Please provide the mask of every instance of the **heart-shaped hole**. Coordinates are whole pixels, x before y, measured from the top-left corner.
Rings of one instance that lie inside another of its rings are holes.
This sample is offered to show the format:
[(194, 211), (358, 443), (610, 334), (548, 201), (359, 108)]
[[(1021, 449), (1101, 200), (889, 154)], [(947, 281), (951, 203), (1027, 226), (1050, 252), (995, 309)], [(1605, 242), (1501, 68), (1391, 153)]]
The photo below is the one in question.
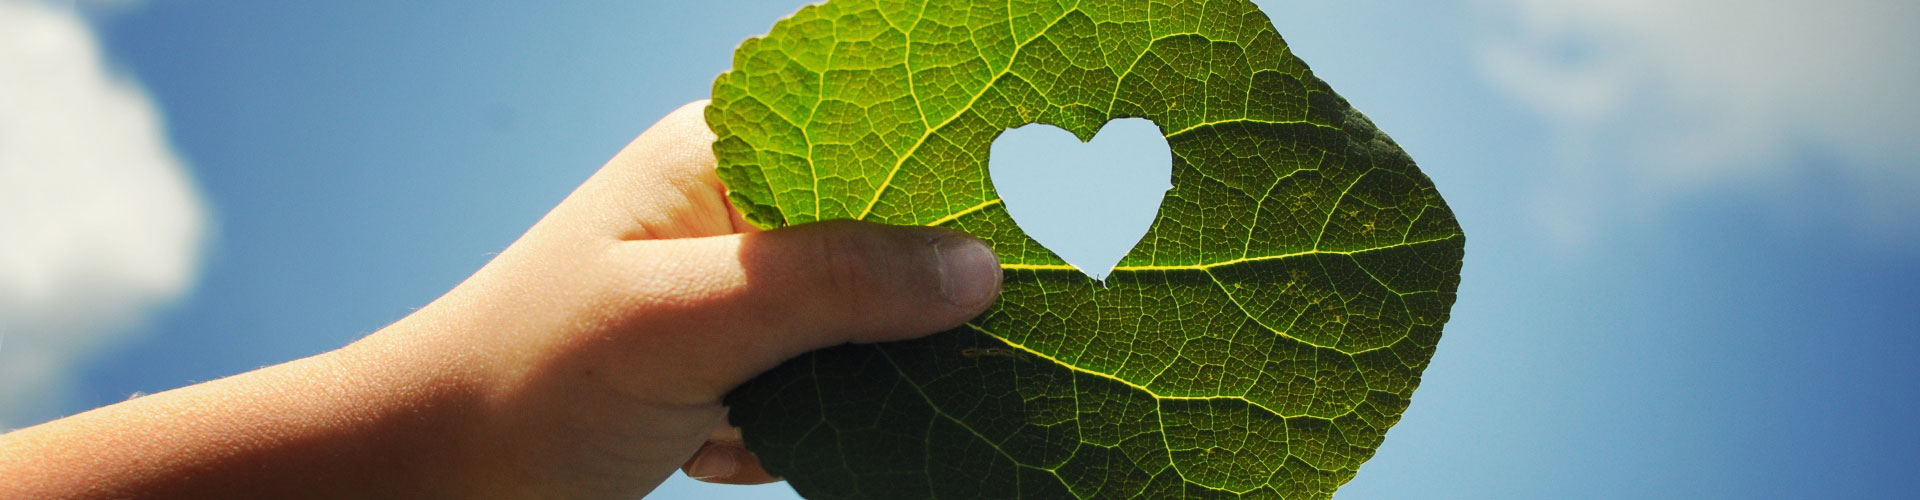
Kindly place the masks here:
[(1140, 240), (1152, 224), (1166, 192), (1171, 188), (1171, 150), (1156, 123), (1140, 118), (1126, 118), (1109, 121), (1090, 141), (1082, 142), (1070, 132), (1052, 125), (1032, 124), (1006, 130), (990, 145), (989, 175), (1010, 216), (1032, 238), (1093, 279), (1101, 281)]

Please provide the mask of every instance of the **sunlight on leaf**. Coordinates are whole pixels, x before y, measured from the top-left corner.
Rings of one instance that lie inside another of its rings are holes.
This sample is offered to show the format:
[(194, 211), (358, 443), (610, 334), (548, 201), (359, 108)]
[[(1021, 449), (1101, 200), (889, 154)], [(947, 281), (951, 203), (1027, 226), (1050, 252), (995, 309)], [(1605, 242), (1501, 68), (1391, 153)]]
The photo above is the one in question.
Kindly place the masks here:
[[(942, 225), (989, 240), (1004, 263), (1006, 288), (998, 305), (961, 328), (916, 341), (825, 349), (790, 361), (730, 394), (731, 417), (766, 468), (809, 498), (1325, 498), (1354, 475), (1405, 410), (1441, 335), (1459, 280), (1465, 238), (1448, 207), (1410, 158), (1291, 54), (1265, 14), (1246, 1), (833, 1), (805, 8), (737, 49), (733, 70), (718, 78), (708, 115), (722, 179), (749, 220), (765, 228), (847, 217), (891, 224)], [(1174, 154), (1172, 187), (1147, 233), (1100, 286), (1030, 238), (1013, 222), (987, 176), (988, 146), (1005, 129), (1036, 122), (1058, 126), (1086, 141), (1109, 120), (1144, 117), (1160, 125)]]

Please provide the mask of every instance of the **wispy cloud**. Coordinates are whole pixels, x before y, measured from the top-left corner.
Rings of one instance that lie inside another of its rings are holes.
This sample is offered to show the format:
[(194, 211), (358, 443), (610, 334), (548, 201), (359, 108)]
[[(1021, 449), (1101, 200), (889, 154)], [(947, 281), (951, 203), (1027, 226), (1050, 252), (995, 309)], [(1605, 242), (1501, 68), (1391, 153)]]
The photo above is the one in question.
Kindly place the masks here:
[(183, 297), (197, 279), (201, 251), (209, 224), (208, 211), (185, 167), (168, 143), (161, 114), (137, 83), (110, 68), (89, 25), (69, 5), (64, 7), (35, 1), (0, 0), (0, 429), (57, 416), (77, 365), (98, 351), (122, 341), (155, 309)]
[[(1494, 0), (1491, 4), (1516, 28), (1486, 44), (1480, 58), (1485, 76), (1553, 123), (1560, 153), (1556, 184), (1541, 192), (1538, 211), (1564, 241), (1581, 241), (1606, 223), (1600, 211), (1658, 208), (1680, 198), (1723, 189), (1769, 193), (1785, 212), (1825, 204), (1868, 237), (1920, 240), (1920, 227), (1903, 220), (1920, 207), (1912, 193), (1920, 189), (1920, 99), (1912, 94), (1920, 85), (1920, 33), (1910, 26), (1920, 15), (1920, 3), (1895, 0), (1790, 0), (1758, 3), (1729, 0)], [(1812, 191), (1793, 186), (1811, 179), (1835, 185), (1842, 198), (1802, 196)], [(1640, 205), (1619, 206), (1628, 199)]]

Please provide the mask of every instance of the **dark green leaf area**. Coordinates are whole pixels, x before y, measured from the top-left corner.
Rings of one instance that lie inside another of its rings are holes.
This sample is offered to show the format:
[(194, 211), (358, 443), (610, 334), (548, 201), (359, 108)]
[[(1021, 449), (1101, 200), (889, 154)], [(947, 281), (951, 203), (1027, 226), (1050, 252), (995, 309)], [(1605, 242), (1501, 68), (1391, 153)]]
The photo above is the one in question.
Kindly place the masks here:
[[(732, 418), (764, 465), (809, 498), (1327, 498), (1370, 457), (1407, 406), (1437, 343), (1457, 289), (1464, 241), (1460, 227), (1432, 184), (1403, 151), (1292, 56), (1266, 16), (1246, 1), (832, 1), (803, 9), (737, 50), (733, 70), (718, 78), (708, 115), (722, 178), (735, 205), (763, 228), (842, 218), (953, 227), (992, 243), (1006, 270), (1004, 296), (990, 311), (956, 330), (909, 342), (832, 348), (793, 360), (731, 393)], [(1108, 120), (1144, 116), (1162, 127), (1173, 153), (1173, 183), (1149, 232), (1103, 283), (1095, 283), (1024, 234), (1007, 214), (987, 175), (988, 147), (999, 132), (1030, 123), (1052, 123), (1087, 140)]]

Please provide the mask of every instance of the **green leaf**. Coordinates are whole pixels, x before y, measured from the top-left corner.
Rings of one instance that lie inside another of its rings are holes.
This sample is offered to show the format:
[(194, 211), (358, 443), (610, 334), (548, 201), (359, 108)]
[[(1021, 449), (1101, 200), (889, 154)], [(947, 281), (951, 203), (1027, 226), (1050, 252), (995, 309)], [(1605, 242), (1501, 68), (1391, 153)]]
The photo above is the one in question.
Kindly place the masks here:
[[(736, 206), (763, 228), (842, 218), (955, 227), (989, 240), (1005, 265), (1001, 302), (962, 328), (916, 341), (832, 348), (793, 360), (730, 394), (731, 417), (766, 468), (809, 498), (1325, 498), (1354, 475), (1403, 413), (1440, 336), (1457, 288), (1464, 242), (1461, 228), (1429, 180), (1403, 151), (1293, 56), (1266, 16), (1245, 0), (1066, 1), (833, 0), (803, 9), (737, 49), (733, 70), (718, 78), (708, 113), (721, 175)], [(1057, 125), (1086, 140), (1110, 119), (1142, 116), (1160, 125), (1174, 154), (1173, 183), (1150, 230), (1103, 284), (1094, 282), (1026, 236), (1006, 213), (987, 176), (988, 145), (1004, 129), (1037, 122)]]

